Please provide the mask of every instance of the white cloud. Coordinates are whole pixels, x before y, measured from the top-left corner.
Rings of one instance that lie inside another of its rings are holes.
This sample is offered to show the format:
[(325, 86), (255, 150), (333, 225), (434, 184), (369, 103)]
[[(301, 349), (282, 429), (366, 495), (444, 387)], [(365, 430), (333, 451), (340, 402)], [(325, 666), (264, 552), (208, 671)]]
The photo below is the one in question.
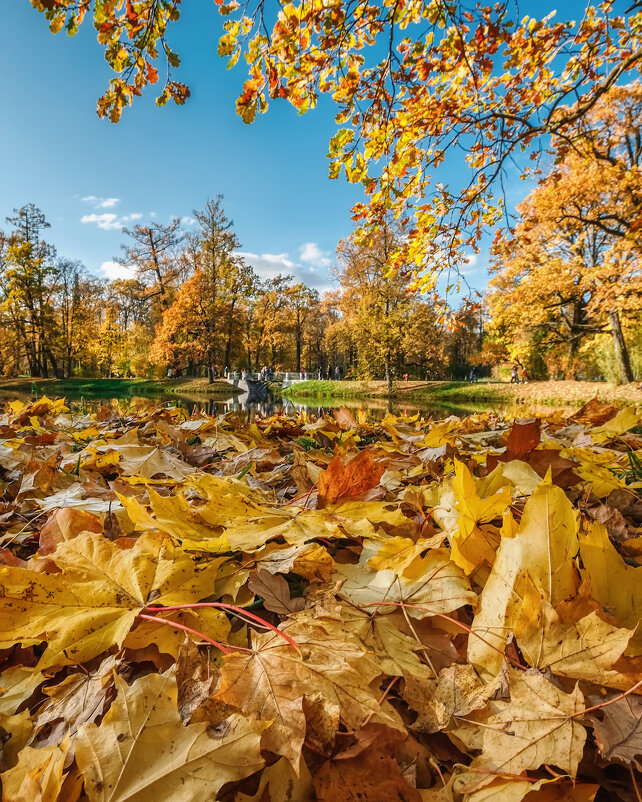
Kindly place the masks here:
[(109, 280), (134, 278), (134, 269), (129, 266), (121, 264), (115, 261), (105, 261), (101, 264), (100, 268), (104, 276)]
[(309, 242), (303, 244), (300, 248), (300, 259), (305, 262), (316, 267), (326, 268), (330, 265), (332, 260), (329, 257), (327, 252), (321, 250), (315, 242)]
[(105, 213), (99, 214), (93, 213), (82, 216), (80, 221), (84, 224), (89, 223), (94, 223), (100, 228), (104, 230), (113, 230), (120, 229), (129, 222), (137, 220), (141, 218), (143, 214), (137, 213), (133, 213), (129, 215), (125, 215), (120, 217), (113, 213)]
[(118, 221), (117, 214), (109, 213), (97, 214), (93, 213), (81, 216), (81, 223), (96, 223), (99, 228), (106, 230), (122, 228), (122, 226)]
[[(308, 286), (323, 292), (331, 288), (326, 268), (329, 261), (323, 265), (323, 269), (319, 269), (309, 262), (305, 264), (301, 264), (292, 260), (287, 252), (276, 254), (265, 253), (259, 254), (248, 252), (237, 252), (238, 256), (244, 258), (246, 262), (252, 266), (260, 278), (265, 279), (272, 278), (279, 274), (292, 276), (295, 283), (302, 282)], [(304, 251), (305, 245), (299, 249)]]
[(468, 276), (485, 271), (485, 266), (479, 263), (479, 254), (473, 253), (465, 254), (465, 260), (460, 269), (461, 276)]
[(189, 226), (195, 225), (196, 221), (193, 217), (189, 216), (185, 216), (181, 218), (182, 225), (183, 224)]
[(241, 257), (252, 266), (258, 275), (262, 278), (271, 278), (279, 274), (291, 274), (297, 266), (293, 261), (289, 259), (287, 253), (276, 254), (264, 253), (259, 255), (251, 252), (237, 252), (237, 255)]
[(90, 204), (95, 208), (112, 208), (120, 203), (120, 199), (111, 197), (109, 198), (105, 198), (91, 195), (80, 198), (82, 201)]

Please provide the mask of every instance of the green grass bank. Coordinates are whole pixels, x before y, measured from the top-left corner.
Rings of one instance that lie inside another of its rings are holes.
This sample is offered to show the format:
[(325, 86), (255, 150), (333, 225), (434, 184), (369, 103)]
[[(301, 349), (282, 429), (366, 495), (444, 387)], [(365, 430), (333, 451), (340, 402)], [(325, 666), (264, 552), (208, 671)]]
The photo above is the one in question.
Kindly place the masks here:
[[(395, 382), (391, 396), (393, 400), (417, 403), (473, 404), (548, 404), (552, 406), (579, 406), (596, 396), (607, 403), (617, 401), (630, 404), (642, 403), (642, 387), (639, 382), (626, 385), (617, 385), (600, 382), (560, 381), (532, 382), (518, 385), (500, 382), (483, 381), (475, 383), (459, 382), (409, 382)], [(299, 383), (284, 390), (283, 395), (296, 398), (353, 399), (388, 398), (387, 383), (382, 381), (324, 381), (312, 380)]]

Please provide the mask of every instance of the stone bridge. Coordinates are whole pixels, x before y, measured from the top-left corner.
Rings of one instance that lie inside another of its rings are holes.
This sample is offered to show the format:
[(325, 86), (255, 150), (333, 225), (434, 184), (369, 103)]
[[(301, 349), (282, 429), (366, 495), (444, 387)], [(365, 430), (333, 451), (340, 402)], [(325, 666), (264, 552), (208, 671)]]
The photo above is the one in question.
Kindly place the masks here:
[(276, 373), (273, 379), (268, 381), (261, 379), (257, 373), (246, 373), (244, 380), (237, 372), (233, 372), (223, 379), (233, 386), (248, 394), (248, 400), (264, 400), (270, 388), (276, 385), (283, 389), (297, 383), (304, 381), (300, 373), (292, 372), (282, 372)]

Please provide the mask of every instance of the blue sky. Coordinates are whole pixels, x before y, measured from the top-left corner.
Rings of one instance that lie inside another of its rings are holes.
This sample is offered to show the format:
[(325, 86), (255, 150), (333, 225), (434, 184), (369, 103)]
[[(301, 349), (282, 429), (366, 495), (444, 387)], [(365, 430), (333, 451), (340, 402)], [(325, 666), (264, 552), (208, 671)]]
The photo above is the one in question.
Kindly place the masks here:
[[(212, 0), (183, 3), (183, 15), (169, 39), (183, 60), (177, 77), (189, 84), (193, 95), (185, 106), (157, 108), (149, 91), (124, 113), (118, 126), (97, 117), (94, 106), (111, 75), (89, 22), (75, 38), (51, 35), (43, 18), (31, 8), (29, 0), (6, 0), (0, 34), (0, 84), (4, 109), (0, 122), (0, 218), (30, 201), (41, 207), (52, 225), (48, 237), (62, 256), (80, 259), (93, 273), (113, 277), (124, 270), (113, 263), (124, 238), (119, 228), (153, 219), (166, 221), (175, 216), (187, 218), (210, 198), (222, 193), (226, 212), (233, 220), (247, 260), (264, 276), (287, 271), (312, 286), (325, 289), (337, 242), (351, 231), (350, 207), (362, 197), (360, 187), (327, 178), (327, 144), (335, 128), (332, 103), (324, 97), (316, 110), (301, 117), (286, 103), (276, 103), (249, 127), (235, 114), (235, 101), (245, 76), (242, 64), (230, 72), (216, 53), (222, 23)], [(482, 254), (468, 265), (465, 273), (473, 286), (484, 287), (486, 256)], [(520, 11), (544, 14), (554, 7), (548, 2), (530, 3)], [(518, 200), (528, 188), (520, 182), (508, 192)]]

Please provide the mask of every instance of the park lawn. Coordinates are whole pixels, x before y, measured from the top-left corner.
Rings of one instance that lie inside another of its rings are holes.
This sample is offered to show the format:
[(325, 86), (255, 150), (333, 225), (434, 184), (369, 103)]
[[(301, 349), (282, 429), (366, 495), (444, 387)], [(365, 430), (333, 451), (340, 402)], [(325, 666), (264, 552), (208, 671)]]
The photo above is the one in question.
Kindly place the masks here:
[[(617, 401), (629, 404), (642, 403), (642, 386), (639, 382), (626, 385), (618, 385), (600, 382), (564, 381), (542, 381), (516, 385), (505, 382), (483, 381), (475, 383), (446, 381), (423, 382), (413, 381), (394, 383), (392, 399), (419, 403), (445, 402), (462, 403), (468, 402), (487, 403), (526, 403), (549, 404), (555, 406), (580, 405), (597, 396), (601, 401), (612, 402)], [(383, 381), (323, 381), (313, 380), (295, 384), (284, 391), (284, 395), (302, 398), (331, 398), (336, 399), (387, 398), (387, 383)]]

